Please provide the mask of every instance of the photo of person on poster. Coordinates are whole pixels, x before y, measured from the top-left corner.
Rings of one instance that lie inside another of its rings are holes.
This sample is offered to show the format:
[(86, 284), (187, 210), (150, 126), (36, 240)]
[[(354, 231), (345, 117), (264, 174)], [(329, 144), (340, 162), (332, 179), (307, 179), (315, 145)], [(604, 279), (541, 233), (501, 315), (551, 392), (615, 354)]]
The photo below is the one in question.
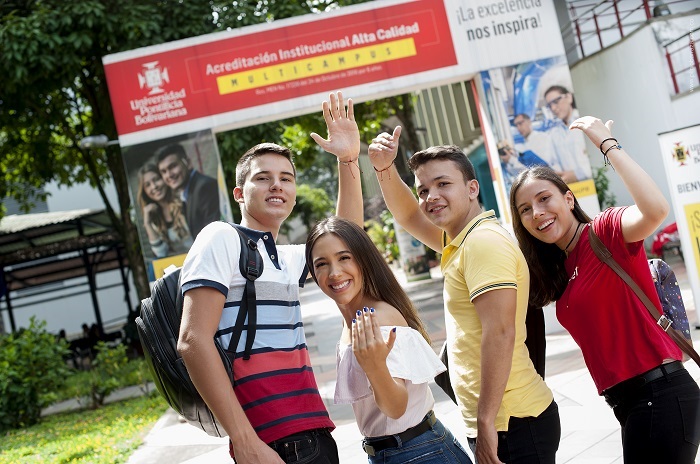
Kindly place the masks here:
[(208, 224), (221, 219), (218, 191), (218, 187), (216, 179), (199, 172), (193, 168), (185, 150), (181, 144), (175, 143), (160, 148), (155, 155), (160, 173), (164, 181), (182, 200), (185, 218), (192, 237), (196, 237), (199, 232)]
[(223, 174), (214, 135), (209, 130), (193, 133), (127, 147), (123, 154), (143, 255), (151, 282), (162, 275), (162, 270), (171, 264), (181, 265), (198, 232), (210, 222), (221, 220), (232, 220), (230, 207), (225, 188), (219, 186)]
[[(571, 89), (571, 78), (565, 57), (559, 56), (481, 72), (488, 112), (500, 147), (508, 144), (518, 153), (524, 154), (529, 152), (537, 157), (529, 165), (546, 163), (568, 183), (590, 179), (592, 175), (584, 138), (578, 131), (569, 131), (568, 124), (579, 116)], [(504, 172), (504, 177), (518, 172), (516, 159), (523, 165), (527, 165), (522, 157), (513, 157)], [(500, 162), (504, 161), (504, 153), (500, 152)]]
[(143, 219), (144, 225), (152, 253), (159, 259), (170, 255), (186, 253), (194, 241), (186, 222), (184, 213), (183, 202), (165, 182), (155, 163), (149, 161), (138, 170), (138, 191), (137, 200)]
[(581, 131), (573, 131), (569, 130), (570, 123), (579, 118), (579, 113), (576, 107), (574, 96), (567, 88), (561, 85), (552, 85), (544, 92), (545, 106), (555, 117), (555, 122), (548, 132), (551, 136), (561, 164), (564, 168), (561, 176), (566, 183), (592, 178), (590, 162), (586, 153), (585, 137)]
[(517, 113), (512, 122), (523, 139), (523, 142), (515, 146), (515, 149), (523, 153), (530, 151), (536, 155), (555, 171), (562, 173), (561, 163), (552, 139), (551, 135), (543, 131), (533, 130), (531, 117), (526, 113)]

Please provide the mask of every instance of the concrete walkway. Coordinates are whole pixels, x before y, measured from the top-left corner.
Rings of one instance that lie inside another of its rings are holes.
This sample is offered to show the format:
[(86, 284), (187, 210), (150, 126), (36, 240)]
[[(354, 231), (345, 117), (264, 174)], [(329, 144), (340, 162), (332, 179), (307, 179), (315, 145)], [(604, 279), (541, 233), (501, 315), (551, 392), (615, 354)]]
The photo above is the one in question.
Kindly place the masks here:
[[(553, 308), (546, 308), (547, 346), (546, 382), (553, 391), (560, 410), (562, 429), (562, 437), (557, 458), (557, 463), (588, 464), (622, 463), (619, 425), (603, 399), (599, 397), (577, 346), (556, 321)], [(321, 393), (337, 427), (333, 433), (339, 447), (341, 463), (348, 464), (367, 462), (366, 456), (360, 447), (361, 438), (350, 405), (333, 405), (333, 394), (335, 386), (335, 346), (339, 336), (342, 322), (336, 306), (311, 282), (301, 293), (302, 309), (314, 370)], [(196, 464), (229, 463), (227, 439), (210, 437), (194, 427), (180, 421), (176, 413), (169, 409), (146, 436), (144, 443), (129, 459), (129, 464), (178, 463)], [(442, 277), (437, 269), (433, 269), (431, 280), (406, 283), (405, 288), (420, 310), (421, 316), (429, 331), (436, 351), (445, 339), (442, 291)], [(436, 400), (435, 412), (440, 419), (467, 448), (464, 425), (457, 408), (435, 384), (430, 384)], [(689, 287), (685, 266), (679, 258), (673, 257), (668, 260), (677, 274), (691, 325), (697, 321), (694, 302)], [(691, 361), (684, 364), (696, 381), (700, 381), (700, 368)], [(696, 349), (700, 349), (700, 330), (692, 330)]]

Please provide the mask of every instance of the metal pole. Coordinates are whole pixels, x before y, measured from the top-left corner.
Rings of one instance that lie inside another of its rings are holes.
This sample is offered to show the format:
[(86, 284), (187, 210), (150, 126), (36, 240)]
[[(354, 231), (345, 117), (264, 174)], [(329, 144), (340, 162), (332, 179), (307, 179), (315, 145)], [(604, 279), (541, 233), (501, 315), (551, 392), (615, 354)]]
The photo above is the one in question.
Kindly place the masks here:
[(668, 53), (668, 48), (665, 48), (665, 54), (666, 58), (669, 68), (673, 85), (675, 93), (675, 94), (679, 94), (679, 89), (675, 73), (673, 67), (672, 61), (669, 51)]
[(131, 313), (132, 307), (131, 309), (130, 291), (128, 279), (124, 270), (123, 259), (120, 250), (119, 243), (115, 247), (115, 251), (116, 251), (119, 264), (119, 268), (125, 293), (125, 300), (127, 307), (127, 315)]
[(575, 8), (572, 3), (570, 6), (570, 15), (574, 20), (574, 24), (576, 35), (578, 42), (581, 54), (581, 58), (584, 58), (585, 56), (584, 50), (581, 37), (581, 32), (578, 17), (577, 19)]
[(697, 77), (698, 78), (698, 82), (700, 82), (700, 64), (698, 58), (697, 50), (696, 47), (694, 39), (693, 41), (692, 33), (688, 33), (689, 37), (690, 43), (689, 43), (693, 59)]
[(616, 19), (620, 33), (622, 39), (624, 36), (623, 27), (622, 25), (618, 7), (617, 4), (617, 0), (613, 0), (613, 5), (615, 13)]
[(648, 0), (643, 0), (643, 4), (646, 17), (647, 20), (651, 19), (652, 17), (651, 11)]
[(96, 288), (95, 276), (93, 272), (94, 268), (90, 262), (89, 256), (86, 249), (82, 249), (81, 253), (86, 270), (86, 277), (87, 277), (96, 320), (96, 323), (99, 328), (101, 333), (104, 332), (99, 305), (97, 297)]
[(602, 40), (601, 33), (598, 22), (598, 18), (594, 11), (593, 15), (593, 19), (597, 36), (599, 41), (600, 48), (601, 50), (604, 48)]
[(7, 291), (5, 295), (5, 299), (12, 332), (16, 332), (17, 328), (16, 329), (16, 324), (11, 303), (9, 285)]

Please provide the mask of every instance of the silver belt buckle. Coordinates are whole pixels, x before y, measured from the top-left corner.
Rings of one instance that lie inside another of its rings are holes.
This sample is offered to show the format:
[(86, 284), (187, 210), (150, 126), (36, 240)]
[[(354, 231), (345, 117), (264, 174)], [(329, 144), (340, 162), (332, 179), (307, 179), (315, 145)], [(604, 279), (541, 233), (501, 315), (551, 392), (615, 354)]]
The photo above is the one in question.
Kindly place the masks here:
[(658, 324), (666, 333), (668, 330), (672, 325), (672, 321), (665, 316), (666, 315), (661, 315), (661, 316), (657, 322), (657, 326)]
[(361, 445), (363, 446), (363, 450), (365, 451), (367, 455), (371, 456), (375, 456), (375, 452), (374, 447), (368, 444), (364, 443)]

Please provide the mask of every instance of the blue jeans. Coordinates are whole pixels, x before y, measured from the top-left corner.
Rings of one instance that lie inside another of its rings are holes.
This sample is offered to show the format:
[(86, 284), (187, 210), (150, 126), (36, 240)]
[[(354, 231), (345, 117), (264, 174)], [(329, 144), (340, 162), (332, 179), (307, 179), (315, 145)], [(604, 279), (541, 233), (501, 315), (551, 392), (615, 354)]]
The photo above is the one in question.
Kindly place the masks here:
[(440, 463), (473, 464), (462, 447), (452, 434), (440, 421), (436, 420), (431, 429), (416, 437), (393, 448), (388, 448), (377, 452), (375, 456), (367, 456), (370, 464), (393, 464)]
[[(538, 417), (510, 417), (507, 432), (498, 432), (498, 458), (506, 464), (554, 464), (556, 451), (558, 450), (561, 434), (561, 427), (558, 406), (554, 400)], [(468, 438), (470, 449), (475, 453), (476, 439)]]
[(616, 406), (613, 411), (621, 426), (624, 462), (694, 463), (700, 441), (700, 389), (687, 370), (683, 369), (666, 375), (643, 386), (636, 391), (630, 392), (622, 403)]

